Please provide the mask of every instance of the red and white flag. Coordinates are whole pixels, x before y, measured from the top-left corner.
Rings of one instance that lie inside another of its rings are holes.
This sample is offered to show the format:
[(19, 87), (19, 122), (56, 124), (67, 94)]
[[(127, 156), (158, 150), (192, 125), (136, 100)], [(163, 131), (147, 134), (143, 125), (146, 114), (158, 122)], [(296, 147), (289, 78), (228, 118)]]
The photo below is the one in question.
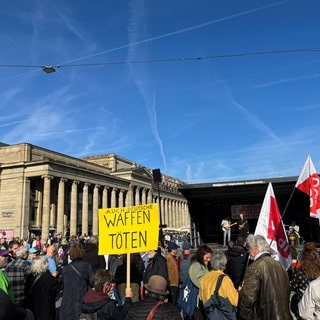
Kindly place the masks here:
[(309, 195), (310, 199), (310, 217), (319, 218), (320, 220), (320, 183), (319, 176), (310, 157), (309, 154), (300, 175), (295, 186), (299, 190)]
[(271, 182), (269, 183), (259, 216), (256, 228), (254, 234), (264, 236), (269, 243), (271, 248), (273, 252), (272, 253), (279, 262), (287, 269), (291, 266), (291, 257), (289, 244), (288, 240), (278, 207), (275, 197)]

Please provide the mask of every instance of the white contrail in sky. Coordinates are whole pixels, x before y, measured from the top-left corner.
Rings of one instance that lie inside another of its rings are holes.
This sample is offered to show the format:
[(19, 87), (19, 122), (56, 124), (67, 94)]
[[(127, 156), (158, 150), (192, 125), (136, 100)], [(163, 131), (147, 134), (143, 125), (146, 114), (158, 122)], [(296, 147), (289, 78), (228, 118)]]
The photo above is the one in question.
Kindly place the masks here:
[(134, 42), (107, 50), (79, 58), (71, 60), (64, 62), (59, 65), (69, 64), (78, 61), (101, 55), (112, 52), (122, 49), (130, 47), (139, 45), (145, 43), (169, 37), (193, 30), (202, 28), (213, 24), (225, 21), (242, 16), (261, 11), (266, 9), (284, 4), (289, 2), (292, 0), (285, 0), (257, 8), (252, 9), (241, 12), (225, 17), (216, 19), (203, 23), (193, 26), (185, 28), (175, 31), (167, 33), (157, 36), (142, 40)]

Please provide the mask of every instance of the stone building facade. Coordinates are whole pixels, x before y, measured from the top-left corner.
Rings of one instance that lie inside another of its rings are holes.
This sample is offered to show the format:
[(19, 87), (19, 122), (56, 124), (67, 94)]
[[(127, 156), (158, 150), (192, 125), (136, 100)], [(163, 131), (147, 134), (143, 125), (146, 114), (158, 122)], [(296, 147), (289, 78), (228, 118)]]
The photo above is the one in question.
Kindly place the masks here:
[(58, 233), (74, 235), (79, 234), (98, 234), (98, 208), (104, 208), (129, 206), (150, 203), (158, 203), (162, 223), (174, 228), (186, 228), (190, 227), (190, 221), (187, 201), (182, 194), (178, 191), (178, 187), (184, 183), (172, 177), (162, 176), (162, 183), (154, 184), (152, 170), (113, 154), (109, 154), (79, 159), (26, 143), (13, 145), (0, 144), (0, 230), (12, 231), (14, 236), (25, 237), (31, 232), (41, 234), (44, 240), (50, 233)]

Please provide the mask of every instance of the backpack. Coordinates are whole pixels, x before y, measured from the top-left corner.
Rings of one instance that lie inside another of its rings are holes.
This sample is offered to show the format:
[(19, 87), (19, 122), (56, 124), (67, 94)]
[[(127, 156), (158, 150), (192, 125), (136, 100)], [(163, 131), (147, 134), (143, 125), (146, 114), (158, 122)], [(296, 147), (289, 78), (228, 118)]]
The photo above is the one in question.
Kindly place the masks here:
[(177, 302), (180, 307), (188, 316), (192, 316), (196, 308), (197, 304), (197, 299), (199, 291), (199, 288), (194, 285), (189, 276), (184, 286), (180, 288), (180, 291)]
[(209, 300), (205, 302), (204, 307), (204, 309), (206, 313), (209, 320), (235, 320), (237, 319), (236, 312), (236, 308), (232, 305), (231, 304), (227, 298), (222, 297), (218, 294), (223, 278), (226, 274), (223, 274), (219, 276), (214, 293)]

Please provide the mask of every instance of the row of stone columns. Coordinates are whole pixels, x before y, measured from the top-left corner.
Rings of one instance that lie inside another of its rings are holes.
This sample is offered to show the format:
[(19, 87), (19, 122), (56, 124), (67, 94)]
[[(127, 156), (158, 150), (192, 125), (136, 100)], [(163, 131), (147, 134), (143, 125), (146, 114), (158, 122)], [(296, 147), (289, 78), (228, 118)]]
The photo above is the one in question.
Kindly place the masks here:
[[(131, 183), (128, 190), (120, 189), (110, 186), (102, 186), (95, 184), (92, 189), (92, 213), (89, 209), (89, 190), (90, 184), (86, 182), (82, 183), (76, 180), (72, 181), (70, 196), (70, 207), (66, 208), (66, 195), (68, 195), (66, 191), (66, 185), (67, 179), (60, 178), (58, 184), (57, 199), (51, 199), (54, 177), (50, 176), (43, 176), (43, 190), (37, 193), (37, 201), (40, 203), (38, 213), (41, 217), (36, 218), (40, 225), (40, 218), (41, 221), (42, 236), (46, 238), (49, 233), (50, 226), (55, 226), (56, 231), (65, 233), (68, 223), (70, 228), (70, 235), (77, 234), (78, 226), (79, 194), (82, 193), (81, 218), (81, 234), (88, 234), (88, 229), (90, 222), (92, 225), (92, 234), (98, 234), (98, 208), (119, 207), (158, 202), (160, 209), (162, 224), (166, 224), (170, 227), (178, 228), (184, 226), (189, 226), (189, 216), (187, 202), (181, 199), (174, 199), (166, 196), (162, 197), (156, 196), (152, 194), (152, 189), (140, 186), (133, 186)], [(66, 212), (70, 208), (70, 217), (68, 222)], [(110, 189), (110, 204), (108, 195)], [(82, 189), (78, 188), (81, 183)]]

